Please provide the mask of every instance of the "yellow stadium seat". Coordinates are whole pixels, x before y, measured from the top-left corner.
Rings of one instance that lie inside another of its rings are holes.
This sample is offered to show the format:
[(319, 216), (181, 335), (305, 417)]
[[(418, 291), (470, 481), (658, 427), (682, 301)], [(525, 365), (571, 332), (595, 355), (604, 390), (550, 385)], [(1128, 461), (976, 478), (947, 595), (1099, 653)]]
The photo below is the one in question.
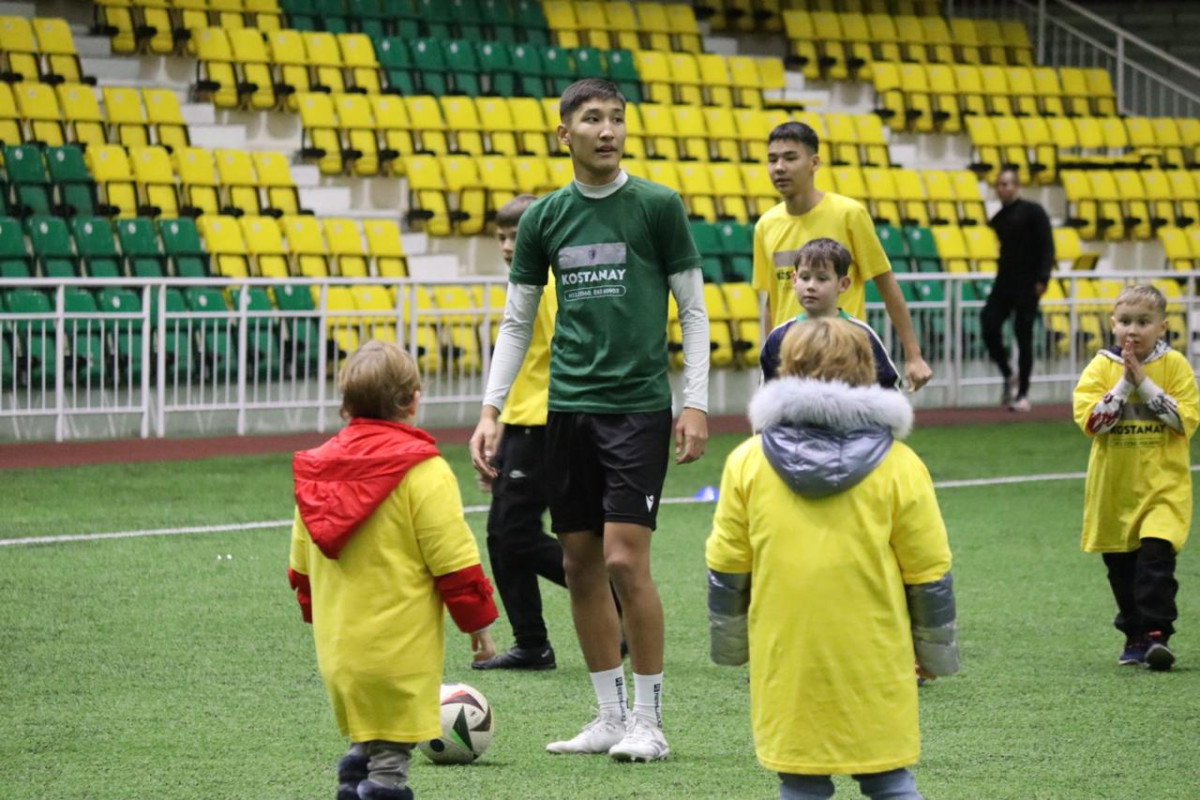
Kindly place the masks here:
[(1052, 67), (1033, 67), (1032, 72), (1034, 89), (1040, 108), (1041, 113), (1048, 116), (1062, 116), (1066, 112), (1063, 103), (1063, 89), (1059, 79), (1058, 71)]
[(450, 152), (446, 126), (438, 99), (422, 95), (404, 97), (409, 119), (415, 131), (419, 133), (419, 145), (418, 150), (440, 155)]
[(39, 50), (33, 27), (28, 18), (13, 16), (0, 16), (0, 78), (8, 82), (37, 82), (40, 76), (38, 52)]
[(20, 115), (17, 109), (16, 102), (9, 84), (0, 82), (0, 142), (14, 146), (24, 142)]
[(919, 18), (910, 14), (897, 14), (894, 19), (895, 28), (902, 61), (913, 63), (924, 63), (929, 60), (928, 53), (925, 44), (925, 31)]
[(368, 98), (377, 130), (378, 141), (383, 148), (380, 152), (380, 162), (394, 174), (399, 175), (403, 174), (403, 157), (414, 154), (415, 146), (412, 125), (408, 117), (407, 107), (400, 97), (392, 95), (373, 95)]
[[(135, 31), (134, 9), (129, 5), (122, 2), (97, 2), (95, 11), (98, 26), (108, 37), (113, 54), (128, 55), (137, 52), (139, 44)], [(156, 31), (149, 44), (151, 52), (168, 53), (174, 48), (174, 40), (169, 28), (162, 32)], [(151, 22), (147, 22), (143, 28), (148, 33), (151, 28)], [(161, 49), (165, 44), (166, 50)]]
[(359, 94), (334, 95), (334, 102), (343, 140), (346, 146), (343, 154), (352, 175), (367, 176), (379, 174), (382, 167), (377, 136), (377, 126), (372, 113), (372, 107), (367, 96)]
[(1103, 117), (1114, 116), (1119, 113), (1116, 104), (1116, 97), (1109, 72), (1102, 68), (1091, 68), (1085, 70), (1085, 77), (1092, 113), (1097, 116)]
[(449, 207), (445, 196), (446, 186), (437, 157), (426, 155), (413, 155), (405, 158), (405, 171), (409, 185), (409, 221), (418, 225), (431, 235), (447, 236), (452, 233)]
[(908, 130), (922, 112), (919, 108), (908, 109), (908, 97), (901, 87), (900, 65), (889, 62), (876, 62), (872, 67), (872, 79), (876, 96), (876, 106), (875, 113), (882, 117), (893, 130)]
[(1035, 87), (1034, 74), (1030, 68), (1021, 66), (1011, 66), (1003, 69), (1008, 88), (1012, 112), (1016, 116), (1025, 116), (1036, 115), (1042, 112), (1038, 103), (1038, 92)]
[(1000, 22), (1001, 33), (1005, 44), (1009, 64), (1028, 66), (1033, 64), (1033, 48), (1028, 36), (1028, 32), (1023, 21), (1009, 19)]
[(674, 102), (687, 105), (701, 105), (703, 98), (701, 87), (701, 77), (698, 63), (695, 56), (691, 53), (672, 53), (667, 56), (667, 62), (673, 89)]
[(280, 8), (277, 0), (245, 0), (244, 5), (246, 17), (251, 26), (265, 33), (278, 30), (282, 27)]
[(101, 191), (101, 202), (110, 207), (110, 214), (123, 218), (137, 216), (137, 194), (132, 172), (125, 149), (117, 145), (90, 146), (85, 152), (85, 159), (89, 170)]
[(479, 97), (474, 100), (477, 118), (481, 123), (487, 142), (483, 149), (485, 153), (515, 156), (521, 152), (517, 140), (516, 125), (507, 98), (497, 97)]
[(534, 98), (521, 98), (515, 97), (509, 99), (509, 105), (519, 142), (519, 153), (544, 157), (551, 152), (548, 147), (548, 132), (551, 128), (551, 122), (557, 125), (557, 116), (550, 119), (545, 117), (542, 105)]
[(561, 158), (550, 158), (543, 161), (547, 169), (552, 189), (556, 189), (564, 187), (570, 184), (575, 177), (572, 164), (570, 160)]
[(44, 65), (42, 72), (43, 80), (52, 84), (67, 83), (81, 83), (94, 86), (97, 82), (95, 78), (83, 74), (78, 54), (70, 27), (65, 19), (40, 17), (33, 20), (33, 26)]
[(466, 287), (450, 285), (438, 285), (433, 287), (434, 301), (437, 307), (446, 315), (442, 317), (442, 328), (450, 343), (449, 353), (453, 355), (454, 367), (460, 373), (477, 373), (482, 367), (482, 357), (477, 326), (478, 320), (474, 314), (475, 305)]
[(340, 93), (346, 91), (346, 85), (341, 54), (335, 34), (323, 32), (311, 32), (307, 31), (300, 34), (303, 44), (307, 63), (311, 71), (313, 90), (334, 93)]
[(931, 224), (928, 210), (928, 197), (920, 173), (914, 169), (904, 168), (890, 170), (895, 186), (901, 214), (900, 224), (906, 226), (917, 225), (927, 227)]
[(639, 23), (632, 3), (625, 0), (609, 0), (603, 3), (605, 12), (610, 28), (610, 44), (605, 47), (613, 47), (632, 51), (640, 48), (640, 40), (638, 35)]
[(1177, 120), (1170, 117), (1161, 117), (1150, 120), (1156, 144), (1161, 150), (1164, 164), (1174, 167), (1181, 167), (1186, 163), (1183, 151), (1183, 142)]
[(150, 141), (148, 122), (142, 103), (141, 93), (137, 89), (131, 88), (106, 87), (102, 90), (106, 115), (110, 128), (110, 137), (128, 147), (149, 145)]
[(325, 288), (326, 298), (326, 307), (329, 313), (327, 320), (330, 338), (337, 346), (341, 359), (358, 349), (361, 341), (360, 328), (365, 326), (361, 321), (363, 315), (358, 314), (358, 308), (351, 287), (330, 286)]
[(139, 194), (138, 214), (143, 216), (175, 218), (179, 216), (180, 206), (178, 198), (176, 179), (169, 155), (163, 147), (129, 147), (129, 158)]
[(1159, 228), (1156, 233), (1157, 239), (1163, 247), (1165, 252), (1168, 266), (1179, 271), (1190, 271), (1195, 269), (1197, 255), (1194, 242), (1186, 231), (1174, 226), (1168, 225)]
[(275, 79), (276, 89), (284, 98), (286, 109), (294, 112), (298, 110), (298, 96), (312, 90), (312, 83), (309, 74), (309, 65), (304, 42), (299, 31), (283, 29), (270, 32), (267, 38), (271, 60), (275, 70)]
[(969, 115), (983, 115), (988, 113), (980, 67), (972, 65), (954, 65), (952, 69), (955, 87), (956, 87), (959, 116), (965, 120)]
[(321, 223), (335, 274), (342, 277), (357, 278), (370, 276), (367, 254), (362, 238), (362, 233), (355, 221), (341, 218), (324, 218)]
[(760, 319), (758, 294), (748, 283), (723, 283), (721, 287), (729, 313), (734, 349), (739, 353), (741, 365), (749, 367), (758, 366), (761, 347), (761, 323)]
[(878, 61), (896, 63), (901, 61), (901, 55), (898, 34), (894, 19), (890, 13), (867, 13), (866, 22), (870, 38), (873, 58)]
[[(771, 181), (765, 164), (757, 164), (743, 163), (740, 168), (751, 215), (756, 218), (761, 216), (781, 201)], [(826, 171), (821, 169), (818, 174)]]
[(237, 108), (240, 104), (239, 81), (235, 70), (231, 45), (227, 34), (222, 28), (205, 28), (195, 31), (193, 38), (199, 69), (196, 91), (199, 97), (210, 101), (219, 108)]
[(435, 373), (441, 370), (443, 363), (443, 347), (441, 341), (439, 319), (429, 312), (437, 311), (437, 307), (431, 292), (426, 287), (417, 285), (407, 289), (402, 287), (397, 289), (397, 304), (403, 308), (405, 321), (404, 338), (408, 339), (411, 328), (411, 320), (416, 317), (416, 341), (411, 343), (411, 347), (417, 354), (418, 368), (425, 374)]
[(748, 222), (749, 218), (746, 195), (741, 173), (736, 164), (712, 163), (708, 166), (710, 182), (718, 204), (718, 217), (725, 219), (733, 219), (743, 223)]
[(929, 216), (931, 225), (959, 224), (960, 219), (955, 192), (949, 173), (942, 170), (923, 170), (922, 177), (929, 202)]
[(727, 108), (733, 104), (733, 83), (726, 57), (718, 54), (698, 54), (696, 57), (700, 73), (702, 89), (706, 106)]
[(196, 216), (202, 214), (218, 214), (220, 209), (219, 185), (214, 157), (210, 150), (194, 147), (178, 149), (174, 155), (176, 168), (180, 181), (180, 193), (183, 215)]
[(665, 8), (673, 46), (677, 49), (692, 53), (700, 53), (702, 49), (700, 32), (692, 5), (685, 3), (668, 3)]
[(214, 152), (214, 158), (217, 168), (218, 180), (221, 185), (223, 198), (222, 213), (234, 216), (258, 216), (262, 214), (262, 204), (255, 167), (249, 152), (235, 149), (219, 149)]
[(734, 344), (730, 312), (720, 285), (707, 282), (704, 286), (704, 297), (709, 320), (710, 354), (711, 367), (719, 368), (729, 366), (734, 362)]
[(653, 103), (664, 103), (669, 104), (673, 102), (672, 80), (669, 61), (666, 53), (657, 51), (641, 50), (634, 53), (635, 65), (644, 87), (644, 100)]
[(762, 77), (756, 59), (748, 56), (733, 56), (726, 58), (734, 91), (734, 102), (736, 106), (750, 108), (761, 108), (763, 104), (762, 85)]
[(279, 219), (279, 226), (286, 240), (288, 249), (293, 265), (292, 272), (301, 277), (326, 277), (330, 275), (328, 259), (328, 249), (322, 234), (320, 223), (313, 216), (299, 215), (285, 215)]
[(243, 104), (252, 109), (270, 109), (276, 107), (277, 101), (271, 67), (271, 58), (261, 31), (251, 28), (228, 31), (230, 54), (234, 62), (239, 104)]
[(454, 144), (451, 150), (456, 153), (475, 155), (482, 155), (485, 150), (483, 142), (482, 126), (475, 103), (471, 98), (462, 96), (444, 96), (439, 99), (442, 115), (448, 130), (453, 133)]
[(263, 277), (281, 279), (288, 278), (290, 274), (288, 255), (278, 223), (274, 219), (267, 217), (244, 216), (238, 220), (251, 262), (252, 272)]
[(805, 9), (791, 8), (783, 11), (783, 23), (789, 43), (789, 62), (799, 67), (807, 80), (818, 80), (821, 76), (822, 57), (818, 50), (818, 36), (811, 12)]
[(512, 161), (518, 192), (539, 195), (559, 187), (551, 184), (549, 175), (544, 158), (537, 156), (519, 156)]
[(753, 108), (733, 109), (733, 116), (740, 143), (743, 160), (765, 163), (767, 159), (767, 140), (770, 130), (761, 109)]
[(658, 3), (640, 3), (636, 6), (642, 37), (642, 44), (645, 49), (654, 51), (667, 52), (671, 51), (671, 25), (667, 13), (665, 5)]
[(980, 37), (976, 24), (976, 20), (965, 17), (955, 17), (949, 21), (949, 27), (950, 39), (954, 47), (956, 57), (952, 60), (964, 63), (977, 64), (981, 63), (981, 44), (985, 43)]
[(362, 223), (367, 242), (367, 250), (373, 262), (375, 276), (391, 278), (403, 278), (408, 276), (406, 256), (399, 227), (394, 220), (367, 219)]
[(345, 72), (349, 78), (347, 82), (351, 90), (371, 94), (378, 94), (381, 89), (379, 74), (379, 66), (370, 37), (362, 33), (338, 33), (336, 38), (341, 54), (341, 62)]
[(271, 151), (255, 151), (251, 154), (258, 185), (266, 190), (265, 201), (262, 213), (269, 216), (295, 215), (301, 213), (299, 194), (291, 173), (287, 159), (282, 153)]
[(671, 106), (649, 103), (638, 106), (647, 148), (647, 157), (675, 161), (679, 158), (674, 120), (671, 111)]
[(1065, 261), (1071, 270), (1093, 270), (1098, 262), (1098, 254), (1084, 251), (1081, 239), (1077, 229), (1069, 227), (1053, 228), (1056, 259), (1060, 264)]
[(1036, 184), (1045, 185), (1055, 182), (1057, 178), (1058, 160), (1057, 155), (1058, 147), (1045, 118), (1035, 116), (1020, 118), (1018, 122), (1026, 149), (1034, 155), (1029, 166), (1030, 172)]
[(234, 278), (245, 278), (250, 276), (249, 267), (249, 253), (238, 221), (233, 217), (218, 215), (206, 215), (197, 220), (197, 228), (212, 259), (214, 270), (220, 276)]
[(15, 85), (14, 92), (18, 114), (26, 121), (28, 134), (25, 138), (27, 142), (39, 142), (48, 146), (60, 146), (65, 144), (62, 113), (54, 89), (50, 85), (24, 81)]
[(544, 11), (548, 25), (555, 35), (558, 46), (568, 48), (575, 48), (580, 46), (580, 24), (576, 17), (573, 4), (568, 0), (546, 0), (543, 4)]
[[(866, 167), (861, 169), (862, 188), (866, 191), (860, 197), (865, 200), (876, 222), (881, 222), (898, 226), (902, 224), (902, 214), (900, 209), (899, 192), (895, 182), (892, 170), (878, 167)], [(836, 169), (859, 170), (854, 167)]]
[(1110, 173), (1115, 182), (1122, 216), (1122, 227), (1124, 237), (1144, 240), (1152, 238), (1155, 226), (1141, 174), (1137, 171), (1129, 169), (1118, 169)]
[(993, 229), (985, 224), (961, 228), (972, 270), (983, 272), (994, 272), (998, 269), (999, 249), (999, 242)]
[(296, 102), (300, 115), (303, 133), (300, 157), (305, 160), (314, 161), (322, 173), (328, 175), (337, 175), (342, 173), (345, 167), (339, 121), (332, 95), (319, 92), (307, 92), (296, 96)]
[(148, 123), (155, 133), (155, 142), (173, 153), (178, 148), (190, 146), (190, 134), (183, 116), (178, 97), (173, 90), (163, 89), (143, 89), (142, 95)]
[(971, 271), (971, 260), (964, 234), (967, 229), (954, 226), (939, 225), (931, 228), (936, 245), (938, 254), (941, 258), (943, 270), (950, 273), (963, 273)]
[(705, 164), (684, 162), (678, 165), (677, 173), (683, 195), (691, 217), (703, 219), (710, 222), (716, 222), (718, 217), (716, 193), (711, 180), (711, 174)]
[(450, 219), (456, 223), (456, 231), (462, 235), (475, 235), (483, 232), (486, 224), (488, 207), (486, 193), (474, 159), (465, 155), (447, 155), (439, 158), (440, 165), (446, 191), (452, 197)]
[(670, 111), (674, 128), (678, 135), (676, 142), (680, 160), (686, 161), (691, 160), (708, 161), (711, 157), (705, 116), (699, 106), (685, 106), (674, 106)]
[[(956, 42), (952, 35), (946, 19), (941, 16), (925, 15), (918, 17), (926, 50), (926, 60), (941, 63), (952, 63), (956, 61), (954, 50)], [(970, 63), (975, 63), (976, 60), (962, 59)]]
[(511, 158), (503, 156), (484, 156), (475, 160), (482, 185), (487, 194), (488, 208), (486, 219), (490, 221), (498, 210), (515, 197), (518, 191), (517, 181)]
[(93, 88), (82, 84), (69, 83), (57, 85), (56, 90), (60, 106), (64, 110), (69, 141), (83, 146), (108, 143), (104, 116)]
[(741, 161), (739, 137), (734, 117), (730, 109), (726, 107), (706, 107), (701, 110), (703, 126), (707, 133), (707, 150), (713, 161)]

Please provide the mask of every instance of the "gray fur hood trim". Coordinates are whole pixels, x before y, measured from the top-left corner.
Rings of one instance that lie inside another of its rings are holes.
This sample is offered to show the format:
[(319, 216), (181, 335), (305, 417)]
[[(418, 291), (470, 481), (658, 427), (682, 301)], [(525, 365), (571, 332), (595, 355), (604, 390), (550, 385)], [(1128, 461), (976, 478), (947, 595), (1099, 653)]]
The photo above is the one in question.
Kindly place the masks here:
[(825, 381), (803, 378), (783, 377), (766, 384), (756, 393), (749, 406), (749, 417), (754, 430), (761, 431), (771, 425), (784, 424), (795, 427), (816, 426), (836, 432), (845, 432), (865, 428), (888, 428), (896, 439), (905, 439), (910, 432), (913, 422), (913, 409), (902, 393), (877, 386), (853, 387), (839, 381)]

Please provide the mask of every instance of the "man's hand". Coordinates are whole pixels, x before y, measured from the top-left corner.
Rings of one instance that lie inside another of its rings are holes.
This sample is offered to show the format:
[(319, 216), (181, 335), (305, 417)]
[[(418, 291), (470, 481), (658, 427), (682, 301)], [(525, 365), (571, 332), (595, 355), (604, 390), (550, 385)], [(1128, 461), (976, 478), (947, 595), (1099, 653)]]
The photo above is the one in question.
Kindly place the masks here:
[(469, 442), (469, 447), (473, 464), (479, 474), (490, 481), (496, 477), (497, 473), (492, 464), (497, 452), (501, 431), (498, 421), (499, 411), (495, 407), (484, 405), (479, 422)]
[(933, 376), (933, 371), (921, 356), (912, 359), (905, 357), (904, 375), (906, 384), (909, 388), (909, 392), (915, 392), (922, 388)]
[(697, 409), (685, 408), (681, 413), (675, 425), (675, 451), (677, 464), (686, 464), (697, 460), (704, 454), (708, 437), (707, 424), (707, 414)]

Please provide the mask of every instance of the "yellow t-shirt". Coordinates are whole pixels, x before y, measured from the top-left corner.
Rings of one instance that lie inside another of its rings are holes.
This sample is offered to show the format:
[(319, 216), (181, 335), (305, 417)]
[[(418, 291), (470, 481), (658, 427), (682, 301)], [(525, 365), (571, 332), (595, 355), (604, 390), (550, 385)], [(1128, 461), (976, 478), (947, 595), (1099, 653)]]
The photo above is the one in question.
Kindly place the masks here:
[(530, 345), (517, 377), (512, 386), (500, 418), (503, 424), (531, 426), (545, 425), (547, 420), (550, 364), (550, 346), (554, 333), (558, 302), (553, 273), (550, 273), (550, 278), (542, 295), (535, 319)]
[(313, 629), (318, 663), (341, 732), (352, 741), (382, 740), (413, 743), (441, 735), (439, 696), (444, 656), (443, 605), (433, 578), (481, 563), (477, 545), (464, 517), (458, 485), (448, 464), (439, 456), (418, 464), (367, 520), (334, 561), (325, 557), (313, 542), (297, 512), (291, 540), (290, 568), (309, 576), (312, 592)]
[[(1129, 552), (1139, 548), (1142, 535), (1167, 539), (1178, 553), (1188, 538), (1192, 516), (1192, 482), (1189, 441), (1200, 423), (1200, 399), (1193, 370), (1182, 355), (1173, 350), (1143, 366), (1147, 377), (1176, 400), (1185, 434), (1172, 431), (1147, 408), (1135, 389), (1122, 409), (1120, 422), (1105, 434), (1093, 435), (1086, 480), (1082, 549), (1087, 552)], [(1074, 419), (1085, 433), (1092, 408), (1120, 383), (1125, 370), (1121, 360), (1101, 351), (1085, 369), (1074, 391)]]
[(826, 498), (807, 498), (793, 492), (766, 459), (758, 436), (737, 447), (726, 461), (706, 559), (710, 570), (751, 574), (749, 625), (751, 716), (758, 761), (769, 770), (805, 774), (875, 773), (916, 763), (920, 749), (917, 688), (913, 670), (915, 656), (904, 585), (937, 581), (951, 569), (947, 536), (928, 471), (912, 450), (899, 441), (862, 483)]
[(877, 237), (870, 215), (859, 201), (827, 191), (822, 200), (803, 216), (793, 216), (787, 212), (786, 204), (780, 203), (764, 214), (755, 225), (753, 285), (755, 289), (768, 293), (773, 329), (793, 318), (802, 310), (795, 296), (791, 275), (798, 250), (809, 241), (819, 238), (830, 238), (840, 243), (850, 251), (852, 258), (849, 274), (852, 280), (850, 288), (839, 297), (839, 307), (861, 320), (866, 318), (865, 283), (877, 275), (890, 271), (890, 264)]

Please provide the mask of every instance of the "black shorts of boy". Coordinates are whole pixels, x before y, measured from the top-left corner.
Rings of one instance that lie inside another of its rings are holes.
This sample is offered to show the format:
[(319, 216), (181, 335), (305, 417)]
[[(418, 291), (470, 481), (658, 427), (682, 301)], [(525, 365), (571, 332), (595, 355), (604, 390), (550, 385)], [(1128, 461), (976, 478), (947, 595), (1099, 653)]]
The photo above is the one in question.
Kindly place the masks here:
[(586, 531), (602, 534), (605, 522), (630, 523), (654, 529), (669, 458), (672, 416), (670, 408), (659, 411), (613, 414), (550, 411), (547, 422), (546, 469), (552, 531), (557, 534)]

